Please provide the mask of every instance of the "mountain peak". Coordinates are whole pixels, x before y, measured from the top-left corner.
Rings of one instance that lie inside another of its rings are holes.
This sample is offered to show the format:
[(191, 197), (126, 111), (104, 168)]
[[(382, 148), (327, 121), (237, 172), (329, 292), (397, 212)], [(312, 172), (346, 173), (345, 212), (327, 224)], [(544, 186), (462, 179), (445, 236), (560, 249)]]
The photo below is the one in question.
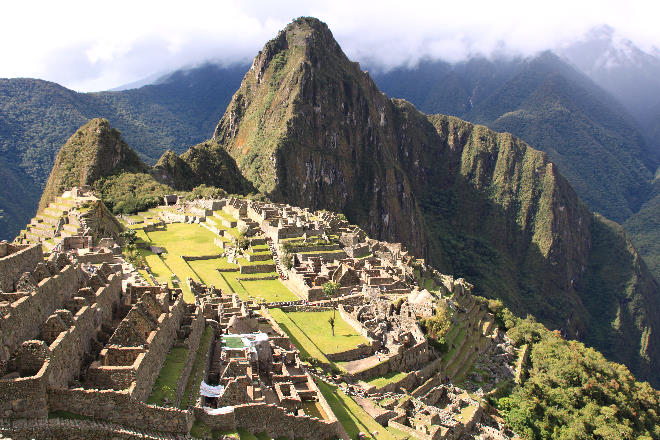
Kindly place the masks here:
[(39, 205), (40, 209), (45, 207), (58, 195), (74, 186), (88, 185), (103, 177), (108, 176), (122, 170), (137, 172), (142, 172), (148, 170), (146, 166), (133, 150), (124, 142), (119, 131), (111, 127), (109, 121), (103, 118), (94, 118), (77, 130), (67, 141), (58, 153)]

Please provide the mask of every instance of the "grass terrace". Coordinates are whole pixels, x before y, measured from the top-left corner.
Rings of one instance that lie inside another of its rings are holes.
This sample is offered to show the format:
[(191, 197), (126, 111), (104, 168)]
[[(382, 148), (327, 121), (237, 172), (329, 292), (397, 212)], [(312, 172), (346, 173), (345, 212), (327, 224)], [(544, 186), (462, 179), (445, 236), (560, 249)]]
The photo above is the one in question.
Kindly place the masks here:
[(188, 347), (173, 347), (168, 354), (162, 367), (159, 375), (152, 389), (152, 392), (146, 403), (155, 404), (161, 406), (165, 403), (165, 398), (169, 399), (172, 404), (174, 403), (176, 384), (185, 366), (188, 356)]
[(187, 302), (193, 302), (194, 298), (186, 283), (188, 276), (198, 281), (202, 281), (189, 264), (181, 258), (182, 255), (195, 256), (218, 254), (221, 250), (213, 242), (215, 235), (207, 229), (195, 224), (172, 223), (167, 224), (164, 231), (153, 231), (148, 233), (143, 230), (138, 230), (137, 237), (145, 241), (147, 245), (152, 245), (164, 248), (166, 252), (159, 256), (146, 249), (139, 249), (140, 253), (145, 259), (158, 281), (171, 284), (171, 275), (175, 273), (180, 281), (179, 287), (184, 291), (184, 297)]
[(304, 358), (314, 358), (325, 364), (333, 365), (326, 357), (326, 353), (335, 353), (345, 351), (356, 347), (362, 343), (368, 343), (367, 339), (360, 335), (336, 313), (335, 318), (335, 337), (332, 334), (328, 319), (333, 315), (333, 311), (313, 312), (285, 312), (278, 308), (269, 310), (272, 316), (289, 336)]
[[(394, 434), (386, 429), (378, 423), (351, 398), (336, 387), (323, 381), (318, 381), (318, 387), (327, 401), (335, 415), (348, 434), (353, 439), (357, 439), (359, 432), (365, 433), (368, 439), (387, 440), (399, 440), (405, 438)], [(374, 437), (371, 433), (378, 432), (378, 435)]]
[(376, 388), (380, 388), (389, 384), (397, 382), (401, 380), (406, 377), (410, 373), (402, 372), (391, 372), (383, 376), (377, 377), (364, 382), (368, 383), (367, 384), (375, 386)]
[[(287, 313), (290, 319), (307, 335), (313, 339), (315, 343), (323, 353), (335, 353), (344, 351), (355, 348), (362, 343), (367, 344), (368, 340), (361, 335), (351, 326), (342, 319), (338, 312), (328, 311), (320, 312), (291, 312)], [(334, 337), (333, 335), (328, 320), (334, 314), (335, 320)]]
[(223, 210), (216, 210), (213, 214), (221, 217), (228, 221), (238, 222), (236, 221), (239, 219), (237, 219), (225, 211)]
[(237, 258), (237, 262), (242, 266), (257, 266), (271, 264), (275, 264), (273, 260), (272, 259), (261, 261), (256, 261), (250, 262), (243, 258)]

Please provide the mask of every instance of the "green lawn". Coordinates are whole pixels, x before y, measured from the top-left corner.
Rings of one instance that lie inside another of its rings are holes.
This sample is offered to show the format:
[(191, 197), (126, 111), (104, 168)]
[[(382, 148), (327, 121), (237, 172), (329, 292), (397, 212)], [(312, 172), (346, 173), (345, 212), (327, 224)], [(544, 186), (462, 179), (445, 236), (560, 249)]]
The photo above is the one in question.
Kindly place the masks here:
[(161, 282), (169, 282), (172, 273), (176, 274), (180, 281), (179, 287), (183, 290), (184, 298), (187, 302), (193, 302), (194, 298), (185, 280), (190, 277), (197, 281), (202, 281), (188, 263), (181, 258), (182, 255), (191, 256), (214, 255), (219, 254), (219, 249), (214, 243), (215, 234), (203, 227), (196, 224), (173, 223), (166, 225), (165, 231), (154, 231), (147, 233), (142, 230), (138, 231), (138, 237), (144, 240), (147, 244), (161, 247), (167, 250), (161, 258), (147, 250), (140, 250), (157, 279)]
[(263, 265), (267, 264), (274, 265), (274, 260), (271, 259), (263, 261), (256, 261), (250, 262), (243, 258), (237, 258), (237, 262), (242, 266), (256, 266)]
[(173, 347), (167, 355), (159, 375), (152, 389), (152, 392), (146, 403), (155, 404), (161, 406), (164, 404), (164, 398), (166, 397), (170, 399), (171, 404), (174, 404), (174, 393), (178, 379), (180, 377), (188, 357), (188, 348), (184, 347)]
[(391, 372), (383, 376), (374, 378), (366, 381), (367, 384), (375, 386), (378, 388), (380, 388), (391, 383), (393, 383), (403, 379), (409, 373), (403, 372)]
[(215, 285), (228, 293), (237, 293), (242, 300), (253, 300), (257, 302), (265, 301), (268, 302), (293, 301), (300, 299), (286, 287), (279, 279), (269, 280), (239, 280), (238, 277), (245, 277), (236, 272), (217, 272), (221, 281)]
[(214, 242), (216, 234), (197, 224), (171, 223), (166, 225), (165, 231), (157, 231), (149, 232), (148, 235), (154, 245), (163, 247), (171, 254), (193, 256), (212, 255), (219, 254), (218, 249)]
[(237, 219), (225, 211), (223, 210), (216, 210), (218, 211), (214, 211), (214, 215), (218, 214), (217, 215), (229, 221), (237, 222)]
[[(379, 424), (352, 399), (336, 387), (329, 384), (323, 381), (318, 381), (318, 386), (323, 395), (337, 418), (352, 439), (357, 439), (358, 433), (362, 432), (366, 434), (368, 438), (382, 440), (396, 440), (400, 438), (387, 431), (383, 426)], [(375, 437), (370, 434), (376, 431), (379, 434)]]
[(237, 268), (239, 266), (228, 262), (226, 258), (214, 258), (216, 259), (187, 261), (189, 265), (207, 286), (214, 285), (219, 288), (224, 288), (226, 283), (220, 275), (218, 268), (222, 269)]
[(270, 314), (287, 334), (291, 340), (291, 341), (299, 350), (303, 359), (307, 359), (314, 358), (325, 364), (332, 364), (308, 336), (293, 322), (285, 312), (278, 308), (269, 309)]
[[(272, 280), (241, 280), (242, 285), (246, 291), (248, 296), (254, 297), (258, 302), (261, 298), (267, 302), (294, 301), (300, 299), (292, 292), (278, 279)], [(238, 276), (230, 272), (229, 276)]]
[[(264, 300), (268, 302), (287, 301), (292, 301), (300, 299), (278, 280), (238, 280), (237, 277), (242, 276), (237, 272), (218, 273), (218, 268), (239, 268), (234, 264), (228, 263), (225, 258), (217, 258), (206, 260), (184, 261), (181, 256), (191, 256), (214, 255), (221, 253), (221, 249), (214, 244), (215, 234), (200, 225), (192, 224), (173, 223), (166, 225), (165, 231), (154, 231), (147, 233), (142, 230), (137, 230), (137, 237), (148, 244), (164, 248), (166, 252), (160, 257), (145, 248), (138, 251), (144, 256), (147, 263), (159, 282), (171, 284), (170, 280), (172, 273), (176, 274), (180, 281), (179, 287), (183, 290), (185, 301), (192, 302), (194, 298), (186, 282), (188, 277), (192, 278), (209, 286), (213, 285), (227, 293), (235, 292), (244, 300), (253, 299), (257, 301)], [(251, 263), (243, 260), (244, 264), (250, 265), (257, 264), (275, 264), (272, 260), (264, 262), (255, 262)], [(263, 276), (262, 273), (254, 276)]]
[(225, 346), (229, 348), (242, 348), (245, 346), (242, 340), (243, 339), (239, 337), (235, 337), (225, 336), (222, 339)]
[[(343, 320), (339, 314), (332, 311), (323, 311), (321, 312), (293, 312), (287, 313), (288, 317), (308, 336), (323, 353), (335, 353), (345, 351), (356, 347), (362, 343), (367, 344), (368, 340), (356, 332), (356, 330)], [(333, 335), (328, 320), (334, 314), (335, 320), (334, 337)]]
[(292, 342), (298, 349), (304, 359), (314, 358), (323, 363), (333, 365), (326, 357), (326, 353), (334, 353), (356, 347), (361, 343), (367, 343), (366, 339), (359, 335), (337, 314), (335, 318), (335, 336), (333, 337), (327, 319), (332, 315), (332, 311), (324, 312), (296, 312), (286, 313), (277, 307), (269, 310), (273, 317), (290, 338)]

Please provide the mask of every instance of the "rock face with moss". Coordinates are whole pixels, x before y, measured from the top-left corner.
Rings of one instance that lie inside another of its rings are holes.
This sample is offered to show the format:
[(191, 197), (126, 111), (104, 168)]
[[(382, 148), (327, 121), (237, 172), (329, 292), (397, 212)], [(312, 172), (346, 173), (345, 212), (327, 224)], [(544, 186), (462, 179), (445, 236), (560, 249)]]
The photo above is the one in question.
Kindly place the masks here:
[(136, 172), (147, 172), (147, 167), (136, 154), (122, 139), (119, 131), (110, 127), (108, 120), (96, 117), (76, 131), (59, 151), (39, 204), (39, 209), (43, 209), (58, 195), (74, 186), (90, 185), (99, 179), (121, 171)]
[(258, 54), (215, 131), (211, 146), (195, 147), (209, 153), (221, 144), (233, 157), (244, 176), (272, 199), (312, 208), (338, 210), (378, 239), (404, 242), (414, 254), (427, 258), (442, 270), (469, 278), (486, 296), (500, 297), (518, 313), (532, 313), (547, 324), (602, 349), (613, 359), (627, 363), (637, 373), (658, 383), (659, 357), (660, 326), (658, 285), (621, 234), (587, 209), (547, 156), (508, 134), (500, 134), (453, 117), (423, 115), (406, 101), (389, 99), (379, 91), (367, 73), (347, 59), (324, 22), (302, 17), (288, 26)]

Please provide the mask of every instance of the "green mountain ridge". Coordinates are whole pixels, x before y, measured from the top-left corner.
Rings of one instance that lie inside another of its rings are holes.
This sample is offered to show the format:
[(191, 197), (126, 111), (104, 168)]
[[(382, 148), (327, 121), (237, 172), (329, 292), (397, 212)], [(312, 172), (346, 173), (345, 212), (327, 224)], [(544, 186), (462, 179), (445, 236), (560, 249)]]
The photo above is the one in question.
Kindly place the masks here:
[[(346, 58), (325, 23), (304, 18), (294, 21), (258, 54), (215, 131), (213, 139), (231, 154), (244, 176), (274, 201), (341, 212), (376, 238), (401, 242), (445, 271), (469, 278), (489, 297), (500, 297), (517, 313), (531, 312), (552, 327), (606, 351), (613, 359), (624, 362), (640, 375), (658, 384), (658, 338), (651, 329), (660, 327), (658, 285), (627, 241), (601, 217), (592, 215), (548, 157), (510, 135), (497, 133), (448, 116), (425, 116), (405, 101), (388, 99), (365, 72)], [(618, 277), (610, 283), (585, 283), (616, 271)], [(601, 243), (610, 243), (617, 251), (609, 249)], [(598, 304), (598, 313), (588, 307)]]
[(92, 120), (76, 131), (59, 151), (39, 204), (39, 209), (44, 209), (63, 192), (75, 186), (91, 185), (100, 179), (120, 172), (143, 173), (147, 171), (147, 167), (137, 155), (123, 140), (119, 131), (110, 127), (109, 120), (97, 118)]
[(229, 187), (250, 192), (254, 187), (276, 202), (340, 211), (375, 238), (403, 242), (414, 254), (425, 257), (440, 270), (470, 279), (484, 296), (500, 298), (518, 314), (532, 313), (549, 326), (603, 350), (611, 359), (625, 363), (640, 377), (658, 384), (659, 337), (654, 329), (660, 328), (658, 285), (619, 228), (590, 212), (547, 156), (507, 133), (500, 133), (449, 116), (421, 114), (407, 101), (387, 98), (358, 64), (348, 60), (324, 23), (303, 17), (288, 26), (258, 54), (218, 124), (211, 139), (196, 145), (180, 156), (167, 151), (153, 168), (119, 175), (120, 166), (94, 184), (106, 198), (114, 200), (113, 210), (124, 201), (118, 188), (131, 188), (129, 208), (134, 210), (141, 190), (148, 187), (157, 192), (171, 189), (186, 190), (199, 183)]
[(658, 154), (646, 141), (637, 124), (619, 103), (585, 76), (550, 52), (545, 52), (533, 58), (492, 61), (478, 58), (454, 65), (440, 62), (426, 62), (413, 69), (400, 69), (377, 75), (376, 79), (388, 95), (408, 99), (424, 112), (452, 114), (472, 122), (486, 125), (497, 131), (508, 131), (548, 154), (590, 208), (616, 221), (622, 222), (639, 209), (650, 195), (651, 187), (649, 182), (658, 164)]

